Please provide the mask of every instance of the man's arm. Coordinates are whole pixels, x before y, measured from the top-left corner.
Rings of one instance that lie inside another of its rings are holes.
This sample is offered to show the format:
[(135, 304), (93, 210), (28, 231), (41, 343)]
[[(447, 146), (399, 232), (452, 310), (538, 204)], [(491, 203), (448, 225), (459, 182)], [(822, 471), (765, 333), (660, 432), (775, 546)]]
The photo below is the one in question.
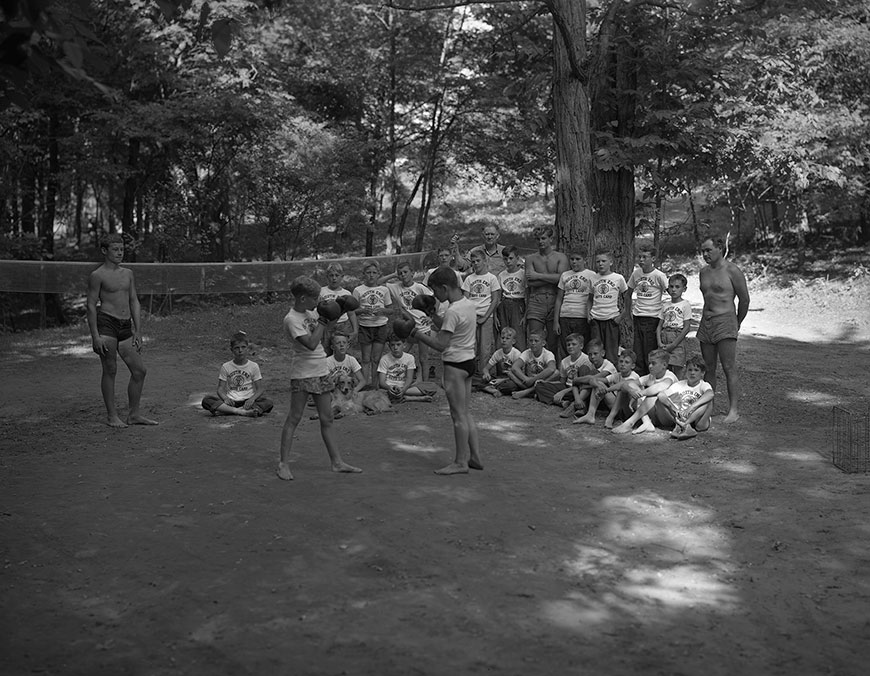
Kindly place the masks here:
[(554, 310), (553, 330), (556, 336), (561, 334), (560, 325), (560, 316), (564, 295), (564, 290), (560, 287), (557, 291)]
[(746, 279), (739, 267), (732, 263), (729, 267), (729, 274), (738, 300), (737, 311), (738, 329), (748, 313), (750, 298)]

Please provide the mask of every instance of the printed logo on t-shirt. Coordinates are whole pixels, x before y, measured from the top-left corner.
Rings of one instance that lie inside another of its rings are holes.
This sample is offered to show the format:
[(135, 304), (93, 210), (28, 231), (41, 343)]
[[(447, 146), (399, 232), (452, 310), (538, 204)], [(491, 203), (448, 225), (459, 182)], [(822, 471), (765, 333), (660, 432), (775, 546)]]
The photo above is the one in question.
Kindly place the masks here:
[(405, 379), (408, 368), (406, 364), (399, 362), (388, 364), (386, 372), (386, 380), (390, 383), (399, 383), (404, 384)]
[(469, 292), (471, 296), (478, 297), (483, 297), (491, 295), (491, 286), (490, 282), (484, 279), (477, 279), (471, 281), (469, 285)]
[(702, 395), (702, 393), (693, 389), (688, 389), (679, 392), (675, 392), (669, 395), (668, 398), (674, 405), (678, 411), (684, 411), (689, 409)]
[(360, 303), (361, 305), (370, 309), (379, 307), (384, 305), (384, 294), (382, 290), (376, 289), (370, 289), (360, 292)]
[(513, 296), (521, 294), (523, 290), (520, 278), (512, 276), (507, 276), (502, 278), (502, 286), (506, 295)]
[(307, 314), (306, 314), (304, 319), (304, 323), (307, 330), (309, 334), (313, 333), (317, 326), (318, 321), (317, 317), (313, 317)]
[(564, 293), (579, 293), (588, 295), (589, 291), (589, 282), (585, 277), (579, 276), (572, 276), (565, 281), (564, 288)]
[(608, 279), (603, 279), (598, 281), (595, 287), (595, 291), (596, 295), (601, 296), (608, 296), (612, 291), (616, 291), (617, 287), (615, 283)]
[(663, 328), (683, 328), (684, 320), (683, 314), (679, 306), (674, 305), (664, 309), (663, 314)]
[(227, 380), (229, 389), (235, 391), (242, 391), (250, 389), (250, 376), (246, 371), (238, 370), (229, 374)]
[(526, 369), (528, 375), (535, 375), (541, 373), (545, 369), (546, 365), (538, 358), (533, 357), (532, 361), (528, 363)]

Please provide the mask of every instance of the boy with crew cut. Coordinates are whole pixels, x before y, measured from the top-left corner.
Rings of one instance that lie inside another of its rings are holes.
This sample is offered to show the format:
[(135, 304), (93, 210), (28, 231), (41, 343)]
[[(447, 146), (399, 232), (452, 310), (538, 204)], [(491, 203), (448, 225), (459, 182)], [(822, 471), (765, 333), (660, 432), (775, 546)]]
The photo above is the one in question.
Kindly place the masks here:
[(686, 364), (688, 352), (686, 344), (686, 338), (691, 327), (692, 311), (691, 304), (682, 298), (687, 286), (687, 278), (683, 275), (678, 273), (670, 277), (668, 281), (668, 292), (670, 299), (664, 303), (657, 329), (657, 337), (658, 347), (669, 353), (669, 366), (678, 378), (682, 378), (684, 365)]
[(613, 259), (611, 252), (602, 250), (596, 253), (595, 262), (597, 273), (594, 278), (590, 319), (592, 337), (601, 341), (604, 346), (606, 359), (614, 363), (618, 357), (619, 341), (619, 324), (621, 316), (618, 306), (619, 297), (626, 292), (628, 288), (624, 277), (620, 274), (612, 271)]
[(513, 363), (521, 357), (521, 352), (516, 346), (516, 331), (510, 327), (503, 327), (500, 333), (500, 349), (494, 351), (483, 371), (482, 378), (484, 385), (481, 390), (497, 397), (516, 391), (516, 385), (508, 376)]
[(364, 388), (367, 382), (361, 366), (356, 358), (348, 353), (350, 342), (349, 338), (346, 334), (336, 331), (332, 337), (332, 343), (333, 353), (326, 358), (326, 363), (329, 377), (335, 386), (341, 375), (347, 375), (354, 379), (354, 391), (359, 392)]
[[(669, 387), (677, 381), (676, 375), (668, 369), (668, 353), (662, 350), (654, 350), (649, 356), (649, 374), (641, 377), (637, 385), (632, 382), (626, 383), (626, 391), (630, 398), (629, 405), (635, 410), (627, 420), (611, 431), (617, 434), (623, 434), (627, 433), (638, 434), (655, 430), (652, 417), (659, 393), (666, 391)], [(642, 424), (636, 428), (634, 426), (639, 420)]]
[(659, 394), (656, 406), (656, 412), (663, 425), (675, 424), (670, 436), (681, 440), (696, 436), (698, 431), (709, 430), (714, 394), (712, 387), (704, 378), (706, 371), (706, 363), (701, 355), (694, 355), (686, 362), (686, 379), (678, 381), (664, 392)]
[[(327, 286), (321, 287), (319, 301), (326, 301), (335, 300), (340, 297), (352, 296), (352, 292), (342, 286), (344, 275), (343, 267), (337, 263), (332, 263), (326, 268)], [(323, 343), (327, 356), (332, 355), (332, 331), (344, 332), (351, 342), (358, 336), (358, 320), (355, 311), (349, 311), (344, 313), (338, 318), (334, 329), (324, 332)]]
[(377, 383), (377, 369), (389, 331), (388, 325), (387, 307), (392, 305), (391, 292), (387, 287), (379, 283), (380, 267), (375, 260), (363, 265), (364, 282), (353, 289), (353, 294), (361, 304), (356, 312), (359, 323), (359, 342), (361, 354), (361, 363), (371, 384)]
[(527, 301), (527, 289), (525, 281), (525, 269), (520, 266), (521, 258), (516, 246), (511, 245), (503, 247), (503, 255), (505, 268), (499, 272), (497, 276), (502, 290), (502, 299), (496, 310), (497, 323), (502, 330), (508, 326), (515, 331), (517, 349), (521, 351), (525, 350), (526, 343), (525, 336), (525, 317)]
[(639, 375), (646, 375), (648, 371), (647, 355), (660, 346), (657, 340), (657, 328), (661, 314), (663, 296), (668, 286), (668, 278), (663, 272), (655, 267), (656, 249), (649, 243), (645, 242), (639, 245), (637, 255), (638, 267), (634, 269), (627, 282), (628, 289), (624, 295), (624, 317), (632, 317), (634, 333), (634, 351), (637, 357), (635, 369)]
[(213, 415), (235, 415), (251, 417), (259, 417), (273, 410), (273, 402), (266, 397), (259, 365), (249, 359), (250, 349), (247, 334), (243, 331), (234, 333), (230, 340), (230, 348), (234, 358), (223, 364), (220, 369), (216, 396), (212, 394), (203, 398), (201, 406)]
[(556, 364), (555, 355), (549, 350), (544, 347), (544, 338), (542, 333), (533, 332), (528, 335), (528, 347), (513, 364), (509, 372), (509, 376), (519, 389), (511, 394), (514, 399), (518, 399), (532, 396), (535, 391), (535, 386), (538, 381), (544, 381), (550, 378), (556, 370)]
[(476, 339), (476, 354), (478, 362), (478, 373), (482, 373), (493, 350), (494, 332), (494, 313), (501, 301), (502, 291), (497, 277), (486, 270), (486, 260), (483, 254), (478, 250), (473, 250), (470, 256), (472, 271), (464, 280), (461, 287), (465, 296), (475, 304), (477, 316)]
[(558, 289), (556, 297), (553, 329), (560, 337), (562, 350), (567, 353), (566, 338), (571, 333), (579, 334), (583, 339), (584, 345), (590, 340), (590, 330), (588, 318), (590, 296), (593, 291), (594, 272), (586, 268), (584, 257), (578, 252), (571, 252), (568, 256), (571, 268), (563, 273), (558, 283)]
[(294, 434), (303, 414), (309, 395), (314, 400), (320, 424), (321, 435), (331, 462), (332, 471), (340, 473), (358, 473), (362, 470), (343, 461), (334, 437), (332, 400), (331, 393), (335, 389), (326, 365), (326, 356), (322, 344), (323, 333), (331, 322), (334, 326), (335, 321), (319, 315), (315, 308), (319, 300), (320, 285), (310, 277), (300, 276), (293, 281), (290, 291), (294, 298), (293, 306), (284, 318), (283, 327), (290, 340), (294, 355), (290, 369), (290, 385), (291, 395), (290, 408), (282, 429), (280, 445), (280, 457), (276, 473), (281, 480), (293, 480), (289, 466)]
[(432, 401), (433, 395), (432, 391), (425, 391), (418, 386), (414, 386), (416, 363), (413, 356), (404, 352), (404, 341), (393, 333), (388, 336), (387, 342), (388, 352), (382, 356), (378, 368), (378, 388), (385, 390), (393, 403), (404, 401)]
[(574, 395), (574, 417), (582, 416), (587, 410), (587, 402), (591, 396), (591, 392), (598, 387), (600, 383), (605, 382), (608, 376), (616, 372), (616, 368), (613, 363), (606, 359), (604, 347), (600, 340), (592, 338), (586, 347), (586, 354), (594, 369), (592, 373), (578, 372), (573, 381), (573, 387), (576, 391)]
[(610, 410), (605, 421), (605, 428), (612, 429), (617, 414), (622, 413), (626, 419), (631, 413), (628, 404), (628, 392), (630, 383), (639, 383), (640, 377), (634, 370), (635, 362), (635, 353), (631, 350), (624, 350), (618, 357), (616, 372), (608, 375), (605, 379), (597, 382), (595, 387), (591, 391), (587, 413), (581, 417), (574, 419), (573, 424), (594, 424), (596, 411), (602, 399), (607, 405)]
[[(102, 369), (101, 390), (107, 413), (107, 425), (114, 428), (125, 428), (129, 425), (158, 425), (156, 421), (147, 418), (140, 413), (140, 400), (147, 371), (141, 357), (142, 342), (139, 300), (135, 288), (134, 276), (132, 270), (120, 266), (124, 256), (124, 245), (121, 235), (112, 233), (102, 239), (100, 246), (105, 261), (89, 275), (86, 305), (88, 326), (91, 334), (93, 351), (100, 357)], [(123, 422), (118, 414), (115, 402), (115, 379), (119, 354), (131, 373), (127, 390), (129, 406), (127, 419)]]
[(550, 380), (537, 382), (535, 386), (535, 393), (538, 400), (546, 404), (551, 404), (564, 407), (560, 417), (569, 417), (573, 416), (576, 405), (580, 403), (579, 392), (574, 386), (574, 379), (583, 375), (590, 375), (596, 371), (588, 357), (583, 351), (584, 341), (583, 337), (577, 333), (572, 333), (565, 337), (568, 354), (559, 363), (558, 370)]

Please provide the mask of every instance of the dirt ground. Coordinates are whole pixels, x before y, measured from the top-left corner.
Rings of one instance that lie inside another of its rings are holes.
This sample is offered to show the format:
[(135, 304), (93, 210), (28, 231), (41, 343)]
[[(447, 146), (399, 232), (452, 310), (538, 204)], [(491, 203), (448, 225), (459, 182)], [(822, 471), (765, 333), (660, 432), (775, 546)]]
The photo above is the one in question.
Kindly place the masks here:
[[(833, 285), (821, 280), (803, 287), (756, 289), (740, 343), (742, 419), (683, 443), (670, 440), (665, 432), (618, 438), (601, 428), (572, 427), (543, 405), (474, 395), (472, 410), (480, 426), (486, 471), (446, 479), (431, 473), (451, 458), (452, 434), (445, 402), (403, 405), (398, 415), (346, 418), (336, 424), (346, 459), (365, 468), (362, 475), (332, 475), (314, 421), (305, 420), (296, 443), (295, 482), (283, 483), (274, 476), (278, 439), (289, 399), (286, 356), (278, 330), (285, 308), (264, 308), (274, 334), (260, 337), (257, 356), (277, 403), (276, 413), (259, 420), (212, 418), (197, 406), (202, 395), (213, 388), (226, 334), (212, 312), (148, 321), (146, 409), (161, 426), (117, 431), (106, 428), (98, 389), (99, 367), (83, 329), (3, 337), (5, 391), (0, 404), (0, 595), (0, 674), (512, 674), (523, 675), (582, 674), (866, 674), (870, 652), (870, 474), (844, 474), (830, 464), (831, 405), (867, 406), (870, 340), (866, 282)], [(223, 319), (229, 327), (253, 316), (228, 308)]]

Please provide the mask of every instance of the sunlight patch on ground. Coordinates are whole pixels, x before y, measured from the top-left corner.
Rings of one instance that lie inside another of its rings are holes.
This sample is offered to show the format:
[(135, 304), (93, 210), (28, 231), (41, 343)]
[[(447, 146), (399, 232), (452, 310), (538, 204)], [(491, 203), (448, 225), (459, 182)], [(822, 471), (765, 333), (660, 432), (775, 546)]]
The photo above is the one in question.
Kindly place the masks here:
[(563, 570), (593, 590), (589, 593), (568, 593), (565, 598), (544, 602), (541, 613), (549, 621), (559, 626), (581, 630), (629, 614), (641, 621), (656, 622), (664, 612), (699, 607), (721, 612), (735, 610), (739, 600), (737, 590), (725, 581), (733, 574), (734, 567), (729, 560), (730, 541), (727, 536), (713, 521), (715, 514), (712, 510), (693, 504), (669, 500), (651, 492), (628, 496), (613, 496), (602, 500), (602, 513), (607, 515), (599, 530), (598, 542), (577, 542), (573, 556), (563, 562)]
[(495, 419), (491, 419), (484, 421), (475, 421), (478, 429), (490, 432), (495, 436), (505, 443), (518, 445), (526, 447), (546, 448), (550, 445), (543, 439), (527, 435), (528, 432), (534, 429), (534, 425), (530, 423), (513, 420)]
[(786, 392), (785, 398), (798, 403), (805, 403), (824, 406), (833, 406), (839, 403), (839, 400), (828, 393), (811, 390), (798, 390)]
[(192, 407), (199, 408), (201, 407), (203, 398), (212, 392), (199, 392), (197, 393), (193, 393), (188, 396), (187, 405)]
[(438, 486), (420, 487), (412, 489), (406, 492), (405, 497), (412, 500), (428, 498), (434, 496), (441, 497), (457, 501), (461, 503), (467, 503), (481, 500), (482, 498), (478, 491), (460, 486)]
[(393, 439), (386, 440), (397, 450), (404, 452), (427, 455), (425, 454), (440, 453), (447, 450), (445, 446), (425, 445), (417, 443), (410, 443)]
[(727, 470), (737, 474), (753, 474), (757, 472), (757, 467), (747, 462), (727, 461), (725, 462), (719, 463), (719, 466)]
[(791, 460), (802, 462), (810, 462), (817, 463), (823, 461), (817, 453), (811, 452), (790, 451), (790, 452), (779, 451), (772, 454), (775, 456), (782, 459)]

